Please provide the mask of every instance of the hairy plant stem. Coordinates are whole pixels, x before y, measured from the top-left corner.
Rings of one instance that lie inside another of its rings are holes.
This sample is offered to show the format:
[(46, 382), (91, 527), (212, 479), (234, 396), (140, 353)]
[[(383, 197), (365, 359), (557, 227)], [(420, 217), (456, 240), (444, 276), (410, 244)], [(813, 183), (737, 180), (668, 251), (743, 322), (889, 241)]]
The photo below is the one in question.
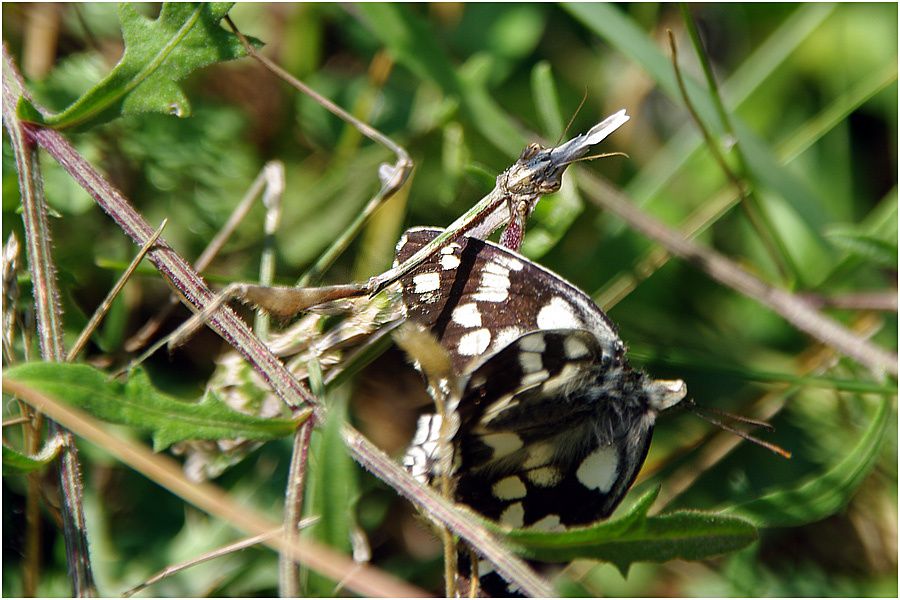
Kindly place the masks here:
[[(284, 521), (284, 535), (289, 543), (295, 541), (299, 534), (299, 525), (301, 521), (309, 451), (309, 445), (313, 427), (312, 420), (308, 420), (295, 433), (287, 484), (283, 521)], [(290, 556), (282, 553), (279, 557), (279, 595), (284, 598), (291, 597), (299, 597), (300, 591), (299, 564)]]
[[(65, 360), (62, 315), (56, 283), (56, 273), (51, 251), (51, 237), (36, 146), (30, 136), (28, 127), (17, 118), (16, 105), (24, 89), (4, 44), (3, 51), (2, 108), (3, 122), (9, 134), (18, 172), (28, 260), (32, 280), (36, 319), (41, 355), (44, 360), (61, 362)], [(61, 510), (68, 568), (74, 596), (91, 597), (98, 595), (91, 568), (83, 506), (83, 486), (78, 453), (73, 435), (51, 420), (48, 431), (51, 436), (59, 435), (63, 442), (58, 471), (61, 494)], [(30, 585), (37, 587), (33, 580)]]

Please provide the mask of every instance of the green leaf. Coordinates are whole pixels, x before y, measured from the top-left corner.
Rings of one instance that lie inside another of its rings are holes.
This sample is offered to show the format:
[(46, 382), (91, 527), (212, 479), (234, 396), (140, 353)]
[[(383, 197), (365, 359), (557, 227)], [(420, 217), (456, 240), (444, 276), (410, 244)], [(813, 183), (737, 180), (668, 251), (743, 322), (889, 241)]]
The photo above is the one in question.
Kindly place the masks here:
[(33, 362), (9, 368), (4, 373), (4, 377), (23, 383), (69, 405), (77, 407), (104, 421), (131, 426), (152, 433), (154, 448), (157, 452), (177, 442), (187, 440), (212, 440), (242, 438), (261, 441), (279, 438), (291, 434), (297, 426), (296, 420), (280, 418), (265, 419), (244, 414), (230, 409), (213, 394), (208, 394), (198, 403), (182, 402), (155, 389), (144, 371), (139, 369), (132, 372), (125, 383), (110, 379), (106, 373), (87, 365), (55, 363)]
[(517, 553), (527, 558), (555, 562), (563, 562), (583, 558), (606, 561), (613, 564), (625, 575), (633, 562), (663, 562), (675, 559), (698, 560), (734, 551), (749, 545), (757, 538), (756, 528), (749, 522), (738, 517), (692, 511), (681, 511), (650, 517), (646, 514), (659, 492), (658, 487), (646, 493), (622, 516), (583, 527), (573, 528), (560, 532), (537, 531), (526, 529), (508, 530), (492, 523), (486, 523), (489, 529), (505, 537)]
[(893, 240), (883, 239), (877, 236), (867, 234), (854, 227), (837, 227), (826, 230), (826, 237), (836, 245), (844, 250), (849, 254), (884, 267), (890, 267), (897, 269), (897, 263), (898, 247), (895, 236)]
[(13, 473), (23, 474), (42, 470), (52, 462), (58, 454), (63, 445), (62, 437), (56, 436), (47, 441), (47, 442), (38, 454), (34, 455), (23, 454), (9, 447), (4, 444), (2, 448), (2, 459), (4, 474)]
[(562, 135), (565, 125), (559, 107), (559, 98), (550, 63), (546, 61), (540, 61), (531, 71), (531, 86), (535, 104), (544, 130), (554, 139)]
[[(193, 71), (211, 64), (244, 56), (245, 52), (237, 36), (221, 27), (219, 23), (233, 3), (164, 3), (156, 21), (140, 15), (132, 4), (122, 2), (119, 6), (119, 16), (123, 32), (125, 51), (120, 61), (109, 75), (62, 112), (45, 116), (25, 98), (20, 99), (17, 111), (21, 119), (60, 129), (95, 125), (123, 115), (150, 112), (159, 112), (183, 117), (190, 116), (190, 104), (177, 83)], [(254, 45), (259, 45), (259, 41), (251, 40)]]
[(853, 450), (833, 468), (823, 474), (786, 489), (780, 489), (757, 499), (731, 508), (728, 512), (749, 519), (759, 527), (787, 527), (798, 526), (821, 520), (834, 514), (845, 506), (864, 479), (874, 467), (884, 442), (893, 398), (882, 397), (869, 427)]
[(440, 35), (428, 28), (428, 24), (406, 6), (390, 3), (362, 3), (356, 7), (369, 24), (371, 32), (387, 47), (396, 61), (406, 67), (422, 80), (435, 82), (447, 96), (459, 99), (462, 111), (491, 143), (509, 156), (517, 156), (527, 141), (513, 122), (494, 100), (477, 73), (466, 73), (466, 78), (460, 75), (439, 43)]

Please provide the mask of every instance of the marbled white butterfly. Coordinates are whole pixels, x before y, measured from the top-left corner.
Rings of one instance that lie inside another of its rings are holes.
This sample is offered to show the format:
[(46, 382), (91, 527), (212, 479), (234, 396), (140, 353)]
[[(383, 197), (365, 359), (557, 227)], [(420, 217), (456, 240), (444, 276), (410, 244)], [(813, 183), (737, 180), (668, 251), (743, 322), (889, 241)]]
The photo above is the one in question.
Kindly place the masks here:
[[(623, 498), (645, 460), (657, 414), (681, 401), (686, 396), (685, 382), (654, 380), (630, 367), (615, 325), (587, 295), (554, 273), (501, 245), (462, 236), (401, 280), (405, 317), (430, 329), (450, 356), (461, 390), (450, 430), (455, 500), (504, 525), (554, 530), (593, 522), (608, 517)], [(418, 430), (403, 462), (414, 475), (427, 482), (437, 475), (440, 416), (421, 416)], [(419, 228), (408, 230), (397, 245), (397, 261), (402, 262), (441, 232), (437, 229)]]

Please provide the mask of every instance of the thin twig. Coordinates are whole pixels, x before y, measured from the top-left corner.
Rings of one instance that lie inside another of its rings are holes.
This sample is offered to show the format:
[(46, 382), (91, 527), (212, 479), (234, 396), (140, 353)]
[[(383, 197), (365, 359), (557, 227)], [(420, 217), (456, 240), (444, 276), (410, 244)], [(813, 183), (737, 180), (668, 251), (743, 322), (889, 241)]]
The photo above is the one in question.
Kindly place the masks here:
[(888, 312), (898, 312), (898, 294), (896, 289), (882, 292), (862, 292), (831, 296), (814, 293), (805, 293), (800, 296), (813, 307), (820, 308), (829, 308), (859, 310), (868, 310)]
[[(730, 167), (721, 152), (718, 145), (700, 118), (689, 97), (678, 62), (677, 47), (673, 32), (668, 30), (669, 43), (672, 54), (672, 63), (679, 89), (687, 109), (702, 135), (712, 156), (723, 172), (739, 193), (741, 200), (740, 205), (781, 274), (786, 279), (791, 272), (796, 277), (799, 271), (791, 264), (788, 271), (790, 255), (766, 218), (757, 205), (750, 189)], [(730, 134), (743, 171), (746, 172), (745, 163), (738, 147), (736, 135), (731, 130)], [(705, 61), (705, 54), (698, 48), (701, 63), (705, 65), (704, 70), (711, 77), (711, 71)], [(714, 96), (721, 105), (714, 79), (709, 83)], [(730, 125), (726, 115), (723, 124), (726, 128)], [(719, 114), (725, 114), (723, 106)], [(685, 9), (688, 22), (690, 16)]]
[(2, 291), (3, 296), (2, 323), (2, 345), (4, 365), (9, 365), (14, 363), (16, 359), (14, 355), (14, 342), (18, 313), (18, 302), (20, 295), (20, 290), (17, 279), (21, 263), (21, 246), (14, 231), (11, 231), (2, 251)]
[[(28, 259), (32, 282), (41, 355), (45, 360), (61, 362), (65, 357), (62, 316), (51, 249), (51, 237), (36, 146), (30, 138), (28, 127), (16, 116), (16, 104), (23, 92), (18, 73), (4, 43), (3, 49), (2, 107), (3, 123), (9, 134), (17, 166)], [(90, 560), (83, 506), (83, 486), (78, 455), (74, 437), (52, 421), (49, 425), (49, 435), (60, 435), (65, 445), (59, 464), (59, 475), (61, 494), (61, 508), (68, 569), (72, 579), (73, 595), (80, 597), (97, 596)]]
[[(440, 420), (437, 457), (438, 485), (441, 497), (452, 502), (454, 493), (454, 481), (451, 476), (454, 454), (451, 439), (453, 427), (451, 423), (460, 399), (459, 378), (453, 373), (451, 357), (432, 332), (412, 322), (407, 322), (396, 329), (393, 337), (397, 345), (405, 351), (411, 361), (417, 363), (427, 382), (429, 392), (434, 402), (437, 415)], [(437, 521), (444, 552), (445, 597), (455, 598), (457, 594), (457, 549), (453, 533)]]
[(753, 299), (777, 313), (796, 328), (865, 366), (878, 376), (886, 372), (894, 376), (898, 374), (897, 355), (863, 339), (836, 321), (820, 313), (796, 295), (769, 285), (723, 255), (683, 237), (680, 233), (637, 209), (627, 196), (603, 180), (585, 171), (579, 181), (589, 198), (595, 205), (616, 215), (636, 230), (661, 244), (672, 254), (685, 260), (715, 280)]
[[(265, 179), (267, 183), (263, 192), (262, 201), (265, 211), (263, 246), (260, 260), (259, 285), (271, 286), (274, 281), (275, 263), (276, 259), (275, 238), (281, 218), (282, 199), (285, 187), (285, 176), (283, 164), (277, 160), (267, 164), (264, 168)], [(270, 320), (269, 315), (259, 308), (254, 321), (254, 331), (259, 338), (264, 341), (268, 341)]]
[(3, 428), (30, 422), (31, 421), (31, 417), (27, 415), (16, 417), (6, 420), (1, 423)]
[[(263, 189), (263, 185), (267, 183), (268, 173), (271, 162), (264, 166), (231, 214), (225, 224), (209, 243), (193, 264), (193, 268), (199, 272), (204, 271), (218, 254), (221, 249), (253, 206), (257, 197)], [(151, 318), (133, 335), (124, 343), (124, 349), (128, 352), (135, 352), (146, 345), (149, 339), (155, 334), (174, 308), (180, 304), (179, 297), (173, 293), (167, 305)]]
[[(122, 597), (129, 597), (166, 578), (199, 564), (249, 548), (259, 544), (270, 538), (281, 534), (282, 529), (273, 529), (271, 531), (243, 539), (202, 554), (184, 562), (166, 567), (140, 584), (122, 593)], [(318, 521), (318, 517), (312, 517), (300, 523), (300, 528), (306, 528)]]
[(66, 362), (72, 362), (78, 356), (95, 330), (107, 313), (113, 302), (124, 287), (147, 253), (160, 236), (167, 223), (167, 219), (163, 219), (160, 225), (151, 237), (141, 248), (112, 289), (97, 308), (91, 318), (66, 356)]

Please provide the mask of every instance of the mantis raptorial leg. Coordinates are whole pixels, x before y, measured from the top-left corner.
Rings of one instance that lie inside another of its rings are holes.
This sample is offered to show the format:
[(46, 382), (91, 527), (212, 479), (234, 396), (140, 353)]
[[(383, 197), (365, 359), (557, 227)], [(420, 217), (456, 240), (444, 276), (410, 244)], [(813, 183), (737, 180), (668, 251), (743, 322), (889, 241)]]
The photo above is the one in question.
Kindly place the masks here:
[[(403, 263), (371, 278), (367, 282), (319, 287), (271, 287), (238, 282), (227, 286), (216, 300), (183, 324), (173, 335), (169, 345), (177, 346), (207, 320), (223, 303), (233, 299), (250, 304), (276, 316), (288, 317), (321, 304), (364, 295), (373, 296), (416, 268), (446, 244), (462, 236), (485, 238), (501, 227), (506, 226), (501, 242), (514, 250), (520, 247), (525, 230), (525, 222), (542, 196), (559, 190), (563, 174), (568, 166), (585, 158), (589, 150), (629, 120), (624, 109), (593, 126), (590, 130), (554, 147), (544, 148), (537, 144), (528, 145), (514, 164), (497, 177), (495, 187), (475, 205), (452, 223), (432, 241)], [(397, 177), (396, 172), (389, 172), (390, 177)]]

